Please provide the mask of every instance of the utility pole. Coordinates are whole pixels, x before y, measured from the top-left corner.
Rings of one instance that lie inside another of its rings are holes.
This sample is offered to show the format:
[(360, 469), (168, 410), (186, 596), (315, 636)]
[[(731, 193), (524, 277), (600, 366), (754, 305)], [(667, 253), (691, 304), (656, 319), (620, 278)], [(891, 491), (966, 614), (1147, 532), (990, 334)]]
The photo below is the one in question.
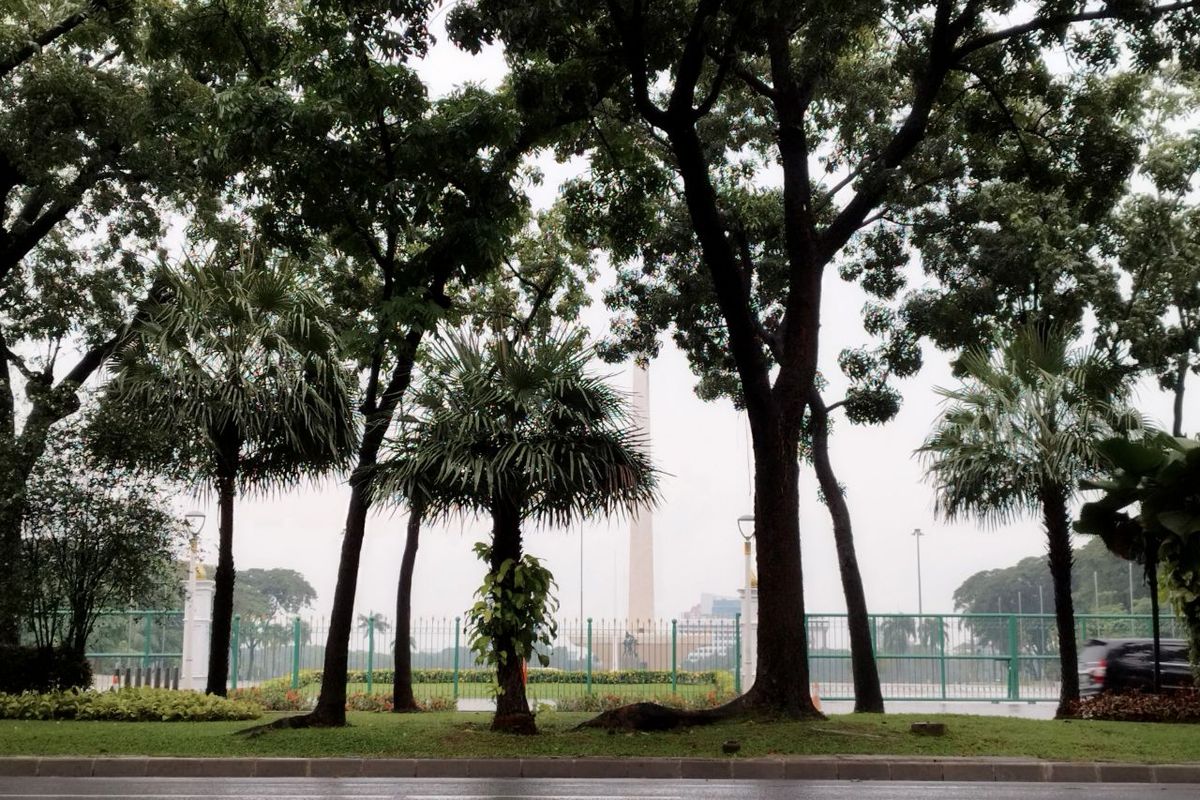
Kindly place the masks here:
[(1094, 582), (1094, 603), (1095, 613), (1099, 613), (1100, 609), (1099, 591), (1098, 584), (1098, 571), (1094, 570), (1093, 574)]

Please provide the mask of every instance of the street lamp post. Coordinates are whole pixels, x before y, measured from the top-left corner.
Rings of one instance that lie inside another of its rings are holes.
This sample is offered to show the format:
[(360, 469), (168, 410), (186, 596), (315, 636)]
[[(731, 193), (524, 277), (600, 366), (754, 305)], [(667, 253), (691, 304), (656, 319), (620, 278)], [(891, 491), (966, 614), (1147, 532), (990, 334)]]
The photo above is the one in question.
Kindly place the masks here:
[(192, 641), (195, 616), (195, 604), (199, 537), (206, 520), (206, 513), (196, 510), (185, 513), (185, 519), (190, 530), (187, 593), (184, 612), (182, 649), (181, 659), (182, 665), (181, 685), (189, 689), (193, 688), (194, 667), (193, 660), (193, 646)]
[(915, 538), (916, 544), (917, 570), (918, 606), (918, 616), (923, 616), (923, 597), (921, 567), (921, 561), (920, 538), (925, 535), (920, 528), (915, 528), (911, 535)]
[[(751, 629), (751, 616), (752, 612), (751, 595), (753, 574), (752, 569), (752, 546), (751, 541), (754, 536), (754, 527), (755, 519), (753, 515), (741, 515), (737, 521), (738, 529), (744, 540), (744, 586), (742, 600), (741, 626), (742, 630), (741, 663), (739, 667), (742, 673), (742, 687), (748, 687), (751, 676), (753, 654), (751, 648), (750, 638), (747, 634)], [(749, 525), (749, 531), (745, 528)]]

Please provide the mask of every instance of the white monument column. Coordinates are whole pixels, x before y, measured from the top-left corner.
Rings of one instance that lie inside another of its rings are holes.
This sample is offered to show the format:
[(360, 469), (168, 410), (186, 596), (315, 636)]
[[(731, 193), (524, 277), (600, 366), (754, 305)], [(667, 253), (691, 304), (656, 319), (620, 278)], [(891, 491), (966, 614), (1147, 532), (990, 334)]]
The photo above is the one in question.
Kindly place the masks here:
[(206, 689), (212, 619), (212, 608), (214, 593), (214, 581), (198, 579), (194, 570), (188, 582), (188, 595), (185, 607), (184, 622), (183, 665), (179, 688), (200, 691)]
[[(652, 515), (650, 511), (638, 511), (633, 514), (630, 525), (629, 556), (629, 583), (628, 616), (631, 631), (635, 633), (644, 632), (646, 624), (655, 618)], [(643, 440), (648, 447), (650, 439), (649, 412), (649, 387), (648, 372), (645, 366), (635, 363), (633, 374), (632, 408), (634, 420), (641, 430)]]
[[(196, 581), (196, 592), (190, 604), (192, 614), (191, 625), (184, 625), (188, 637), (187, 650), (192, 659), (191, 678), (186, 687), (202, 693), (209, 684), (209, 649), (212, 633), (212, 595), (214, 591), (215, 583), (211, 581)], [(180, 681), (180, 688), (184, 688), (184, 682)]]

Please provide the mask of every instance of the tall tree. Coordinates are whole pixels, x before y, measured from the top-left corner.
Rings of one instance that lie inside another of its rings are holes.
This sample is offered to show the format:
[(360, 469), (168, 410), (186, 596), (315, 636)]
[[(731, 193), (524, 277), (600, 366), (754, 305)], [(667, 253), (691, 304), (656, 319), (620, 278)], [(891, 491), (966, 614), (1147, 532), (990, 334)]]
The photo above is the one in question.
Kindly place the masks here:
[(282, 626), (284, 641), (290, 637), (291, 627), (280, 625), (282, 615), (295, 614), (316, 600), (316, 591), (301, 573), (294, 570), (279, 568), (237, 570), (232, 611), (241, 619), (239, 644), (248, 651), (244, 666), (245, 674), (253, 680), (255, 667), (255, 654), (260, 645), (267, 645), (279, 641)]
[(91, 455), (78, 435), (59, 428), (30, 478), (23, 544), (26, 563), (35, 577), (27, 612), (40, 647), (67, 647), (81, 657), (102, 611), (131, 606), (135, 608), (174, 581), (175, 551), (184, 540), (185, 524), (169, 507), (168, 488), (156, 479), (111, 466)]
[(355, 439), (350, 380), (341, 363), (340, 345), (326, 315), (326, 305), (297, 261), (272, 257), (252, 244), (217, 246), (211, 255), (167, 272), (163, 278), (171, 299), (150, 309), (136, 340), (121, 351), (104, 401), (144, 420), (146, 429), (158, 428), (173, 445), (166, 451), (126, 451), (127, 459), (155, 468), (165, 459), (217, 494), (219, 505), (219, 542), (206, 692), (226, 694), (235, 579), (233, 549), (235, 500), (239, 492), (277, 489), (340, 468), (349, 460)]
[[(107, 2), (12, 3), (0, 11), (0, 297), (0, 571), (7, 576), (0, 588), (0, 643), (16, 640), (25, 573), (20, 564), (19, 545), (27, 479), (45, 449), (49, 428), (79, 410), (79, 391), (125, 338), (139, 306), (153, 292), (147, 267), (139, 252), (152, 252), (161, 239), (163, 207), (184, 199), (198, 199), (211, 163), (203, 158), (215, 92), (182, 64), (175, 38), (185, 35), (189, 22), (181, 9), (209, 3), (114, 0)], [(214, 63), (223, 57), (200, 45)]]
[(525, 339), (455, 337), (434, 350), (428, 374), (415, 401), (415, 421), (397, 441), (391, 457), (380, 465), (379, 490), (403, 498), (430, 517), (463, 511), (489, 514), (493, 523), (491, 541), (475, 547), (489, 568), (475, 606), (468, 613), (474, 649), (497, 670), (497, 704), (492, 729), (536, 733), (524, 688), (523, 667), (536, 654), (548, 664), (548, 653), (538, 652), (553, 641), (552, 577), (537, 560), (523, 553), (522, 528), (530, 522), (568, 525), (577, 519), (643, 508), (656, 500), (656, 477), (622, 394), (587, 372), (591, 353), (578, 333), (564, 332)]
[(1108, 245), (1117, 269), (1096, 301), (1103, 338), (1116, 348), (1124, 345), (1137, 370), (1154, 375), (1162, 389), (1173, 395), (1172, 432), (1175, 437), (1183, 436), (1186, 386), (1189, 373), (1200, 374), (1200, 205), (1191, 199), (1200, 187), (1200, 127), (1182, 133), (1172, 129), (1193, 112), (1200, 97), (1194, 77), (1189, 85), (1186, 76), (1167, 75), (1167, 87), (1157, 86), (1149, 90), (1151, 111), (1145, 127), (1148, 145), (1138, 172), (1152, 184), (1154, 191), (1133, 193), (1112, 215), (1112, 238)]
[(369, 483), (381, 448), (409, 384), (419, 346), (445, 312), (454, 293), (497, 267), (526, 219), (527, 203), (520, 189), (526, 156), (558, 138), (566, 125), (583, 118), (601, 90), (592, 76), (547, 65), (522, 71), (498, 94), (472, 86), (432, 101), (408, 60), (423, 56), (430, 39), (426, 27), (432, 4), (426, 0), (332, 4), (314, 2), (277, 4), (272, 17), (248, 9), (237, 22), (254, 27), (267, 17), (271, 32), (254, 38), (286, 45), (261, 48), (260, 68), (271, 78), (241, 81), (228, 103), (233, 134), (224, 144), (229, 153), (253, 152), (257, 164), (241, 185), (264, 235), (298, 251), (324, 246), (339, 254), (328, 275), (331, 296), (344, 313), (342, 321), (363, 386), (358, 409), (362, 432), (358, 439), (318, 701), (312, 713), (279, 723), (287, 726), (342, 725), (345, 721), (345, 680), (362, 543), (373, 501)]
[[(1127, 44), (1139, 64), (1153, 64), (1177, 51), (1194, 58), (1198, 3), (1180, 2), (1146, 5), (1039, 2), (879, 2), (816, 6), (768, 0), (675, 0), (650, 7), (641, 0), (596, 0), (573, 4), (569, 12), (552, 0), (515, 6), (500, 0), (477, 0), (455, 6), (450, 22), (455, 36), (472, 45), (499, 38), (517, 69), (578, 58), (598, 73), (619, 65), (622, 77), (603, 112), (613, 128), (643, 134), (659, 146), (645, 162), (665, 166), (671, 189), (682, 194), (728, 336), (727, 349), (748, 414), (755, 457), (755, 508), (760, 598), (757, 674), (754, 685), (726, 711), (765, 709), (797, 716), (815, 714), (809, 691), (795, 457), (816, 376), (822, 275), (861, 231), (883, 222), (893, 207), (911, 207), (913, 196), (967, 177), (954, 157), (962, 148), (989, 147), (991, 142), (963, 140), (951, 124), (960, 107), (990, 101), (993, 94), (1045, 86), (1042, 51), (1065, 39), (1079, 62), (1095, 69), (1109, 69)], [(763, 254), (744, 258), (721, 185), (723, 169), (743, 164), (742, 183), (753, 187), (753, 174), (769, 171), (783, 198), (772, 213), (783, 232), (781, 307), (766, 310), (755, 303), (754, 286), (762, 278)], [(621, 153), (623, 145), (599, 125), (585, 144), (595, 153)], [(713, 113), (728, 108), (743, 109), (729, 124)], [(616, 174), (638, 184), (637, 164)]]
[[(588, 300), (586, 285), (596, 277), (589, 250), (568, 238), (564, 229), (562, 205), (538, 215), (514, 242), (502, 268), (478, 284), (468, 287), (463, 296), (455, 299), (449, 314), (452, 319), (479, 332), (503, 337), (513, 342), (536, 335), (545, 335), (564, 320), (575, 319)], [(421, 512), (420, 507), (411, 507), (406, 528), (406, 537), (398, 579), (396, 609), (397, 631), (394, 646), (393, 711), (399, 714), (419, 709), (412, 687), (410, 635), (412, 582), (420, 536)]]
[(1126, 393), (1115, 366), (1090, 351), (1072, 351), (1069, 338), (1053, 330), (1028, 326), (1009, 342), (998, 342), (996, 355), (977, 349), (959, 359), (964, 378), (960, 388), (938, 390), (948, 403), (920, 451), (926, 462), (928, 479), (935, 484), (938, 512), (950, 519), (968, 516), (999, 524), (1031, 512), (1041, 515), (1048, 543), (1048, 563), (1054, 586), (1054, 603), (1059, 643), (1061, 686), (1058, 713), (1063, 715), (1079, 696), (1072, 586), (1071, 505), (1081, 479), (1094, 473), (1102, 461), (1096, 446), (1105, 436), (1137, 421), (1119, 405)]
[[(617, 286), (607, 294), (608, 305), (620, 314), (601, 353), (611, 361), (651, 357), (658, 351), (660, 331), (670, 329), (698, 377), (697, 394), (706, 400), (728, 395), (738, 407), (743, 407), (736, 371), (726, 350), (728, 337), (715, 296), (706, 277), (694, 270), (702, 257), (690, 228), (685, 206), (677, 201), (658, 213), (656, 224), (643, 224), (649, 235), (640, 244), (640, 265), (619, 270)], [(850, 384), (845, 396), (827, 404), (816, 387), (810, 401), (798, 453), (813, 465), (832, 522), (850, 636), (856, 712), (882, 713), (884, 709), (865, 595), (857, 563), (851, 514), (830, 454), (831, 415), (841, 409), (854, 424), (885, 423), (898, 412), (901, 398), (889, 379), (913, 374), (922, 363), (915, 337), (897, 322), (895, 313), (876, 302), (864, 314), (869, 332), (883, 340), (878, 346), (847, 349), (839, 355), (838, 364)], [(728, 201), (737, 218), (730, 222), (746, 251), (763, 254), (762, 274), (754, 290), (756, 304), (765, 309), (779, 309), (783, 304), (778, 255), (783, 249), (782, 233), (769, 213), (780, 202), (777, 194), (765, 193), (759, 197)], [(620, 232), (590, 219), (576, 219), (577, 228), (599, 227), (599, 236), (615, 254), (623, 253)], [(875, 281), (864, 281), (878, 295), (890, 299), (901, 286), (901, 280)], [(588, 196), (586, 184), (569, 188), (571, 197)], [(594, 207), (585, 202), (578, 205), (579, 217), (589, 217)], [(848, 274), (862, 266), (855, 265), (842, 270)]]

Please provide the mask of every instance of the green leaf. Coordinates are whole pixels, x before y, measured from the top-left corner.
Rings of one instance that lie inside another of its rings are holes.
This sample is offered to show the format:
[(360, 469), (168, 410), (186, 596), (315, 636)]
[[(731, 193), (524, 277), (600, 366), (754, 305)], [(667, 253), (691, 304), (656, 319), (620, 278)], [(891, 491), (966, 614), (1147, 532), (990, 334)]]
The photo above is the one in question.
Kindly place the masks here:
[(1104, 440), (1096, 445), (1097, 451), (1115, 467), (1131, 474), (1140, 476), (1151, 473), (1163, 463), (1166, 457), (1161, 447), (1144, 442), (1136, 442), (1120, 437)]
[(1200, 515), (1185, 511), (1168, 511), (1157, 514), (1157, 521), (1166, 529), (1179, 536), (1186, 537), (1200, 532)]

